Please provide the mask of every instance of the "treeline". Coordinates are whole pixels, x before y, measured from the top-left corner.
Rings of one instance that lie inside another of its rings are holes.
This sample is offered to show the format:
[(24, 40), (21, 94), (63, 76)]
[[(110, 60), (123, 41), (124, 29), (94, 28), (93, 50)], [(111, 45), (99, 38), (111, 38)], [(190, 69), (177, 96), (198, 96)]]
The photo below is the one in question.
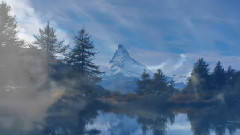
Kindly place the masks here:
[(192, 72), (187, 85), (185, 89), (184, 88), (183, 93), (196, 93), (209, 98), (214, 97), (220, 94), (222, 94), (225, 96), (235, 96), (240, 97), (240, 71), (233, 69), (230, 65), (227, 70), (224, 69), (220, 61), (219, 60), (211, 73), (210, 71), (209, 64), (202, 58), (195, 63), (194, 64)]
[(150, 75), (144, 71), (141, 79), (136, 83), (138, 84), (137, 93), (138, 95), (147, 96), (159, 96), (163, 95), (163, 97), (168, 98), (174, 95), (173, 100), (186, 100), (186, 102), (193, 100), (195, 98), (206, 100), (213, 99), (218, 99), (228, 101), (237, 100), (235, 99), (240, 98), (240, 71), (233, 69), (230, 65), (226, 71), (219, 60), (211, 73), (210, 68), (208, 63), (202, 58), (201, 58), (194, 63), (193, 69), (191, 75), (188, 80), (186, 87), (182, 90), (178, 90), (174, 88), (174, 81), (168, 81), (167, 77), (163, 74), (161, 70), (157, 70), (151, 79)]
[(33, 36), (34, 36), (35, 41), (31, 43), (27, 43), (23, 40), (18, 38), (18, 35), (16, 17), (10, 14), (11, 8), (7, 3), (2, 1), (0, 4), (0, 77), (0, 88), (11, 87), (31, 87), (31, 89), (47, 90), (52, 89), (57, 85), (63, 85), (68, 87), (68, 89), (73, 89), (81, 91), (81, 96), (89, 96), (93, 94), (99, 86), (95, 85), (101, 79), (100, 76), (103, 73), (99, 71), (99, 67), (92, 62), (97, 52), (91, 38), (85, 29), (80, 29), (75, 35), (73, 39), (74, 45), (65, 44), (64, 40), (60, 40), (57, 36), (55, 28), (51, 26), (49, 22), (47, 24), (44, 28), (40, 28)]
[(158, 69), (156, 73), (155, 72), (152, 78), (151, 78), (149, 74), (145, 71), (143, 73), (141, 78), (142, 79), (137, 82), (138, 87), (136, 91), (138, 95), (159, 96), (161, 96), (166, 98), (170, 96), (176, 92), (176, 89), (174, 87), (174, 82), (172, 81), (168, 81), (167, 77), (166, 77), (160, 69)]

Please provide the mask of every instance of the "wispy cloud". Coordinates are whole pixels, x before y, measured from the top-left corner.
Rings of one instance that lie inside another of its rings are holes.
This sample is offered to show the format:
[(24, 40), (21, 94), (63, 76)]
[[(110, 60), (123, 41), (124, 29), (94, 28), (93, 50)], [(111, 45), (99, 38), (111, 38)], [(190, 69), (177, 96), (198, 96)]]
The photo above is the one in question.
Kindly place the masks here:
[(32, 34), (36, 33), (37, 29), (43, 26), (43, 24), (41, 20), (40, 20), (36, 14), (35, 9), (30, 6), (28, 2), (28, 0), (21, 0), (21, 2), (20, 2), (17, 0), (9, 0), (5, 1), (12, 7), (12, 14), (15, 15), (16, 15), (18, 23), (19, 34), (20, 38), (24, 39), (25, 40), (30, 42), (34, 40)]
[[(36, 34), (38, 32), (39, 28), (43, 28), (46, 24), (49, 19), (49, 18), (40, 17), (37, 13), (36, 11), (31, 5), (29, 1), (30, 0), (24, 0), (18, 1), (20, 0), (6, 0), (6, 2), (10, 5), (12, 9), (11, 14), (16, 16), (16, 17), (18, 24), (18, 31), (19, 31), (18, 35), (20, 38), (25, 40), (25, 41), (30, 43), (34, 41), (33, 33), (34, 34)], [(58, 35), (60, 39), (65, 39), (69, 42), (67, 34), (60, 28), (58, 27), (56, 22), (52, 21), (50, 21), (51, 25), (52, 25), (59, 28), (57, 30), (57, 35)]]
[(239, 44), (240, 42), (240, 23), (239, 6), (240, 2), (236, 1), (227, 2), (214, 0), (210, 1), (204, 0), (198, 0), (194, 1), (184, 0), (180, 1), (176, 0), (151, 0), (147, 1), (143, 0), (123, 0), (119, 1), (103, 0), (90, 1), (88, 0), (74, 0), (70, 1), (60, 0), (43, 0), (39, 1), (33, 0), (25, 0), (21, 1), (13, 0), (6, 0), (13, 6), (14, 12), (19, 20), (20, 32), (21, 37), (32, 42), (32, 34), (36, 33), (37, 29), (45, 24), (48, 19), (57, 27), (60, 38), (64, 38), (71, 42), (73, 35), (84, 26), (90, 34), (96, 46), (100, 53), (96, 60), (100, 64), (106, 64), (113, 54), (116, 48), (118, 43), (122, 43), (129, 49), (132, 56), (141, 62), (153, 69), (158, 68), (165, 68), (169, 73), (174, 71), (185, 72), (189, 72), (196, 57), (202, 57), (206, 56), (211, 61), (223, 60), (226, 65), (235, 65), (233, 61), (238, 60), (240, 48)]

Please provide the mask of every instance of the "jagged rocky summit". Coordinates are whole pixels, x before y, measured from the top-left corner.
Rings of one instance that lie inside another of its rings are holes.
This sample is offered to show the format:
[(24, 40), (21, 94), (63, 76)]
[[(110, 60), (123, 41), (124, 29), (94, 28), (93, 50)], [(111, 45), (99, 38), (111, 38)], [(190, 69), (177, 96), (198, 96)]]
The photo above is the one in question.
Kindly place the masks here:
[(103, 78), (101, 83), (103, 87), (111, 91), (118, 91), (122, 93), (132, 93), (136, 91), (137, 85), (136, 83), (139, 78), (140, 80), (141, 75), (145, 69), (148, 73), (152, 74), (152, 72), (144, 65), (140, 63), (134, 59), (130, 56), (127, 50), (124, 46), (120, 44), (114, 54), (112, 58), (109, 62), (108, 67), (104, 70), (105, 73), (102, 78)]
[(144, 70), (144, 69), (148, 71), (147, 72), (151, 73), (151, 71), (144, 65), (138, 62), (132, 58), (130, 56), (127, 50), (124, 46), (120, 44), (119, 46), (118, 44), (118, 48), (114, 54), (114, 55), (110, 61), (108, 66), (108, 70), (106, 72), (106, 76), (111, 76), (119, 74), (121, 74), (126, 77), (134, 77), (139, 78)]
[[(141, 77), (141, 75), (145, 69), (152, 77), (153, 74), (146, 66), (140, 63), (134, 59), (130, 56), (127, 50), (124, 46), (120, 44), (114, 54), (107, 67), (104, 71), (105, 73), (102, 77), (101, 85), (106, 89), (110, 90), (111, 91), (119, 91), (119, 92), (124, 94), (129, 93), (134, 93), (136, 90), (137, 86), (137, 82)], [(184, 83), (178, 81), (176, 84), (177, 87), (184, 87)], [(175, 78), (179, 78), (175, 76), (173, 77), (169, 77), (169, 79), (171, 79), (175, 80)]]

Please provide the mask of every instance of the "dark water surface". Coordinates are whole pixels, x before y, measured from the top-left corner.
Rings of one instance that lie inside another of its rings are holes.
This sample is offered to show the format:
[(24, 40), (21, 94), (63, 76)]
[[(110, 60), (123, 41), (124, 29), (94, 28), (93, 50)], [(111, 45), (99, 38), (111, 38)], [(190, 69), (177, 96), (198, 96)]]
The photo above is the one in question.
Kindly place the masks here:
[(171, 107), (167, 105), (139, 104), (130, 103), (113, 105), (106, 105), (95, 101), (84, 105), (81, 109), (72, 106), (64, 107), (64, 103), (59, 103), (49, 110), (49, 114), (46, 118), (46, 125), (44, 125), (43, 134), (46, 135), (76, 135), (80, 134), (91, 135), (95, 134), (98, 135), (240, 135), (240, 110), (239, 105), (235, 105), (222, 103), (210, 106), (198, 107)]

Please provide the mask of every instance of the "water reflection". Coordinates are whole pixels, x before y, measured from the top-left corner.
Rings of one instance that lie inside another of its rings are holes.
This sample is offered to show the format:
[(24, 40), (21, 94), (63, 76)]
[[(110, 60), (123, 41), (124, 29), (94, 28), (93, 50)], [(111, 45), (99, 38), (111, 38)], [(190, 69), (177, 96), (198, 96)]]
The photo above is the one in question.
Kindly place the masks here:
[(217, 135), (221, 135), (228, 134), (228, 131), (231, 135), (237, 132), (235, 131), (240, 128), (240, 111), (237, 106), (233, 107), (228, 106), (224, 105), (220, 105), (218, 106), (205, 108), (199, 109), (192, 109), (191, 111), (187, 112), (188, 118), (191, 124), (192, 129), (195, 135), (206, 135), (210, 134), (210, 130), (213, 130)]
[[(159, 134), (151, 129), (147, 130), (143, 130), (142, 126), (144, 125), (139, 122), (137, 117), (131, 117), (127, 115), (122, 114), (108, 113), (104, 113), (100, 111), (98, 116), (95, 118), (93, 123), (87, 125), (86, 129), (99, 129), (101, 132), (101, 134), (108, 135), (140, 135), (144, 134), (146, 135), (150, 135)], [(171, 135), (190, 135), (192, 134), (191, 130), (191, 126), (189, 122), (188, 120), (187, 122), (187, 115), (185, 114), (179, 114), (175, 116), (175, 121), (172, 125), (171, 122), (167, 122), (167, 128), (164, 134)], [(164, 133), (159, 133), (162, 134)]]
[(101, 131), (101, 134), (108, 135), (121, 135), (126, 134), (131, 135), (129, 134), (135, 135), (139, 135), (144, 133), (144, 132), (141, 127), (143, 125), (137, 122), (137, 117), (131, 117), (127, 115), (121, 114), (109, 113), (105, 113), (101, 111), (99, 111), (98, 114), (99, 115), (95, 118), (93, 123), (89, 123), (86, 127), (87, 130), (97, 129)]
[(92, 134), (101, 135), (152, 135), (202, 135), (236, 135), (240, 133), (238, 129), (240, 129), (240, 110), (237, 106), (222, 104), (215, 105), (210, 107), (194, 108), (196, 107), (171, 107), (168, 105), (156, 105), (128, 104), (114, 105), (116, 106), (107, 105), (96, 100), (92, 101), (74, 100), (75, 101), (65, 99), (58, 102), (49, 109), (48, 114), (45, 120), (46, 122), (43, 133), (45, 135), (94, 135)]

